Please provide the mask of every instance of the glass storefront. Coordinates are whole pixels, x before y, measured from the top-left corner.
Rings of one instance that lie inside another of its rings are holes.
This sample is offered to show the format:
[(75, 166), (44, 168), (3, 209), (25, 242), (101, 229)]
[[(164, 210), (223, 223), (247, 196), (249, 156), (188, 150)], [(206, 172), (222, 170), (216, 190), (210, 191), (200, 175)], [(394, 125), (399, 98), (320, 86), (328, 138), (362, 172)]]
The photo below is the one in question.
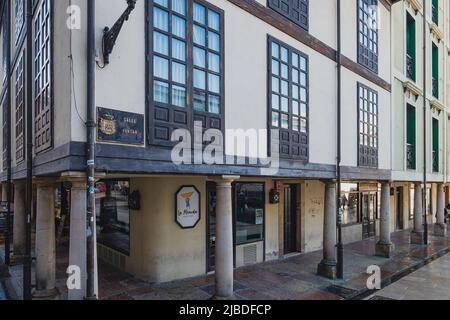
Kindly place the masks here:
[(97, 232), (98, 242), (106, 246), (125, 254), (130, 254), (130, 224), (129, 195), (129, 181), (125, 180), (106, 180), (96, 183), (96, 205), (97, 227)]
[(241, 245), (264, 240), (264, 209), (265, 203), (264, 188), (264, 184), (260, 183), (237, 183), (235, 186), (235, 218), (236, 240), (236, 245)]

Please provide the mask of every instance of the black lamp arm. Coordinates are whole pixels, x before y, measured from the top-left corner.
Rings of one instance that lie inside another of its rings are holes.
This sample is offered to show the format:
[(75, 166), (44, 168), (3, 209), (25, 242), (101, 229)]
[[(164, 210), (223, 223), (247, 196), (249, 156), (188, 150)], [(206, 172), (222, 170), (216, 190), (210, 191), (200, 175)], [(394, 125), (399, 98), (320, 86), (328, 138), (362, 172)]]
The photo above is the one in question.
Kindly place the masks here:
[(129, 17), (131, 13), (135, 8), (137, 0), (127, 0), (128, 6), (125, 11), (111, 28), (105, 26), (103, 37), (103, 59), (105, 66), (110, 63), (109, 57), (112, 52), (122, 28), (125, 21), (128, 21)]

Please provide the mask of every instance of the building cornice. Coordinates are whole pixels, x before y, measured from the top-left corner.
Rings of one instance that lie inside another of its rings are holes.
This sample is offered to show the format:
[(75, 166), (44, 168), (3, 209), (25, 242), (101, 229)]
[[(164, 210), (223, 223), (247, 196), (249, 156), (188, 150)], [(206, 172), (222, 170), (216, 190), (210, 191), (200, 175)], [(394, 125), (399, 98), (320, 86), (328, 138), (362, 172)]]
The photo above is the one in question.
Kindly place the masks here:
[(421, 10), (422, 9), (422, 5), (421, 1), (417, 0), (405, 0), (411, 7), (411, 8), (417, 12)]

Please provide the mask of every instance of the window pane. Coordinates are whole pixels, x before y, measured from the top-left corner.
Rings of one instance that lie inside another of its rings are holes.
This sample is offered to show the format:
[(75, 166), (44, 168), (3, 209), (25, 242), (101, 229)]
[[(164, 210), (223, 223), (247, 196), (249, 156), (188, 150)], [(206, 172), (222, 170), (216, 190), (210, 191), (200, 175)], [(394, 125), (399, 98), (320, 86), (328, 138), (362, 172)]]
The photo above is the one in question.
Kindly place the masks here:
[(292, 130), (298, 132), (300, 131), (300, 125), (299, 118), (295, 117), (293, 117), (293, 122), (292, 126), (293, 124)]
[(289, 129), (289, 116), (288, 116), (284, 114), (282, 114), (281, 121), (281, 128), (285, 129)]
[(209, 112), (215, 114), (220, 114), (220, 97), (212, 95), (209, 95)]
[(292, 95), (293, 99), (294, 99), (298, 100), (299, 98), (299, 87), (295, 85), (293, 85), (292, 88)]
[(201, 92), (194, 92), (194, 109), (200, 111), (206, 111), (206, 97), (205, 93)]
[(169, 53), (169, 41), (167, 36), (162, 34), (158, 32), (154, 32), (153, 50), (164, 55), (168, 55)]
[(300, 113), (301, 117), (302, 117), (306, 118), (307, 114), (307, 108), (306, 104), (302, 103), (300, 106)]
[(272, 77), (272, 91), (278, 93), (280, 92), (280, 83), (278, 78), (274, 77)]
[(194, 25), (193, 32), (193, 39), (194, 43), (204, 47), (206, 46), (206, 33), (205, 29), (196, 25)]
[(279, 64), (278, 60), (272, 59), (272, 74), (278, 76), (280, 76), (280, 69), (279, 71), (280, 67), (280, 62)]
[(288, 65), (285, 64), (281, 64), (281, 77), (284, 79), (289, 79), (289, 73), (288, 69), (289, 71)]
[(209, 60), (208, 65), (209, 63), (209, 70), (214, 71), (212, 72), (220, 73), (220, 56), (216, 54), (212, 53), (211, 53), (208, 54)]
[(166, 83), (158, 81), (155, 81), (154, 84), (154, 100), (155, 102), (166, 103), (166, 104), (169, 103), (169, 85)]
[(239, 184), (236, 185), (236, 244), (239, 245), (264, 240), (264, 185), (255, 183), (253, 184)]
[(301, 127), (300, 129), (302, 133), (307, 133), (307, 123), (306, 119), (301, 119)]
[(282, 61), (287, 63), (288, 61), (288, 49), (284, 48), (286, 47), (281, 47), (281, 59)]
[(182, 15), (185, 15), (186, 13), (186, 7), (185, 0), (172, 0), (172, 10)]
[(154, 3), (158, 4), (165, 7), (168, 7), (168, 0), (154, 0)]
[(169, 76), (169, 61), (166, 59), (156, 56), (154, 56), (154, 76), (160, 78), (168, 80)]
[(272, 42), (272, 57), (279, 59), (279, 48), (280, 48), (278, 44), (274, 42)]
[(209, 10), (208, 17), (208, 24), (209, 28), (216, 30), (216, 31), (220, 31), (220, 17), (218, 13), (211, 10)]
[(279, 123), (280, 121), (279, 117), (279, 113), (273, 112), (272, 115), (272, 125), (273, 127), (277, 127), (278, 128), (280, 124)]
[(299, 104), (299, 102), (294, 100), (292, 103), (292, 108), (293, 108), (292, 112), (293, 114), (298, 116), (299, 114), (300, 109)]
[(292, 81), (297, 84), (299, 83), (299, 71), (295, 69), (293, 69), (292, 72)]
[(202, 68), (206, 68), (206, 58), (205, 54), (206, 54), (204, 49), (201, 49), (197, 47), (194, 47), (193, 55), (194, 65)]
[(176, 106), (178, 106), (184, 108), (186, 107), (186, 89), (182, 87), (177, 86), (173, 86), (172, 89), (172, 104)]
[(186, 35), (186, 22), (184, 19), (177, 17), (179, 16), (172, 15), (172, 34), (174, 34), (174, 35), (184, 39)]
[(194, 87), (200, 89), (205, 90), (206, 88), (206, 77), (205, 72), (202, 71), (197, 69), (194, 69)]
[(289, 107), (288, 98), (282, 97), (281, 100), (281, 109), (282, 111), (287, 113), (288, 111), (289, 113)]
[(281, 84), (281, 91), (282, 95), (288, 96), (289, 94), (288, 82), (286, 81), (282, 81)]
[(220, 52), (220, 37), (217, 33), (209, 31), (209, 49), (213, 50), (217, 52)]
[(172, 64), (172, 81), (182, 84), (186, 84), (186, 67), (185, 65), (174, 62)]
[(172, 39), (172, 57), (179, 60), (184, 61), (186, 61), (186, 46), (185, 42), (176, 39)]
[(220, 94), (220, 77), (216, 75), (210, 74), (208, 74), (208, 87), (210, 92), (214, 92), (215, 93)]
[(154, 10), (154, 27), (167, 32), (169, 31), (169, 16), (168, 12), (165, 11), (155, 7)]
[(276, 95), (277, 94), (272, 94), (272, 108), (276, 110), (279, 110), (280, 108), (280, 96)]
[(206, 23), (205, 12), (206, 12), (204, 7), (195, 2), (194, 1), (193, 13), (193, 17), (194, 21), (204, 25)]
[(298, 68), (299, 68), (299, 58), (298, 54), (294, 53), (292, 55), (292, 63), (293, 67)]

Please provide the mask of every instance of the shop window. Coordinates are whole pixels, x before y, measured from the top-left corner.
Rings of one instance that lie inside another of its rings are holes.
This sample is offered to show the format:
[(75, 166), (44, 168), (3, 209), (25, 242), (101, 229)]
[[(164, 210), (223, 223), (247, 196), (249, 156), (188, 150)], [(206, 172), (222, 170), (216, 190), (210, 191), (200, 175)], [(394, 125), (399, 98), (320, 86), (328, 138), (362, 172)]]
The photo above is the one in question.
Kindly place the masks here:
[(342, 184), (342, 191), (341, 202), (343, 210), (343, 224), (346, 225), (360, 223), (359, 206), (359, 192), (357, 184)]
[(265, 240), (264, 239), (264, 220), (265, 216), (264, 207), (265, 203), (264, 184), (260, 183), (237, 183), (235, 186), (235, 213), (236, 245), (241, 245)]
[(123, 180), (104, 180), (96, 184), (96, 205), (97, 227), (97, 234), (98, 242), (106, 246), (125, 254), (129, 254), (130, 250), (130, 223), (129, 194), (129, 181)]

